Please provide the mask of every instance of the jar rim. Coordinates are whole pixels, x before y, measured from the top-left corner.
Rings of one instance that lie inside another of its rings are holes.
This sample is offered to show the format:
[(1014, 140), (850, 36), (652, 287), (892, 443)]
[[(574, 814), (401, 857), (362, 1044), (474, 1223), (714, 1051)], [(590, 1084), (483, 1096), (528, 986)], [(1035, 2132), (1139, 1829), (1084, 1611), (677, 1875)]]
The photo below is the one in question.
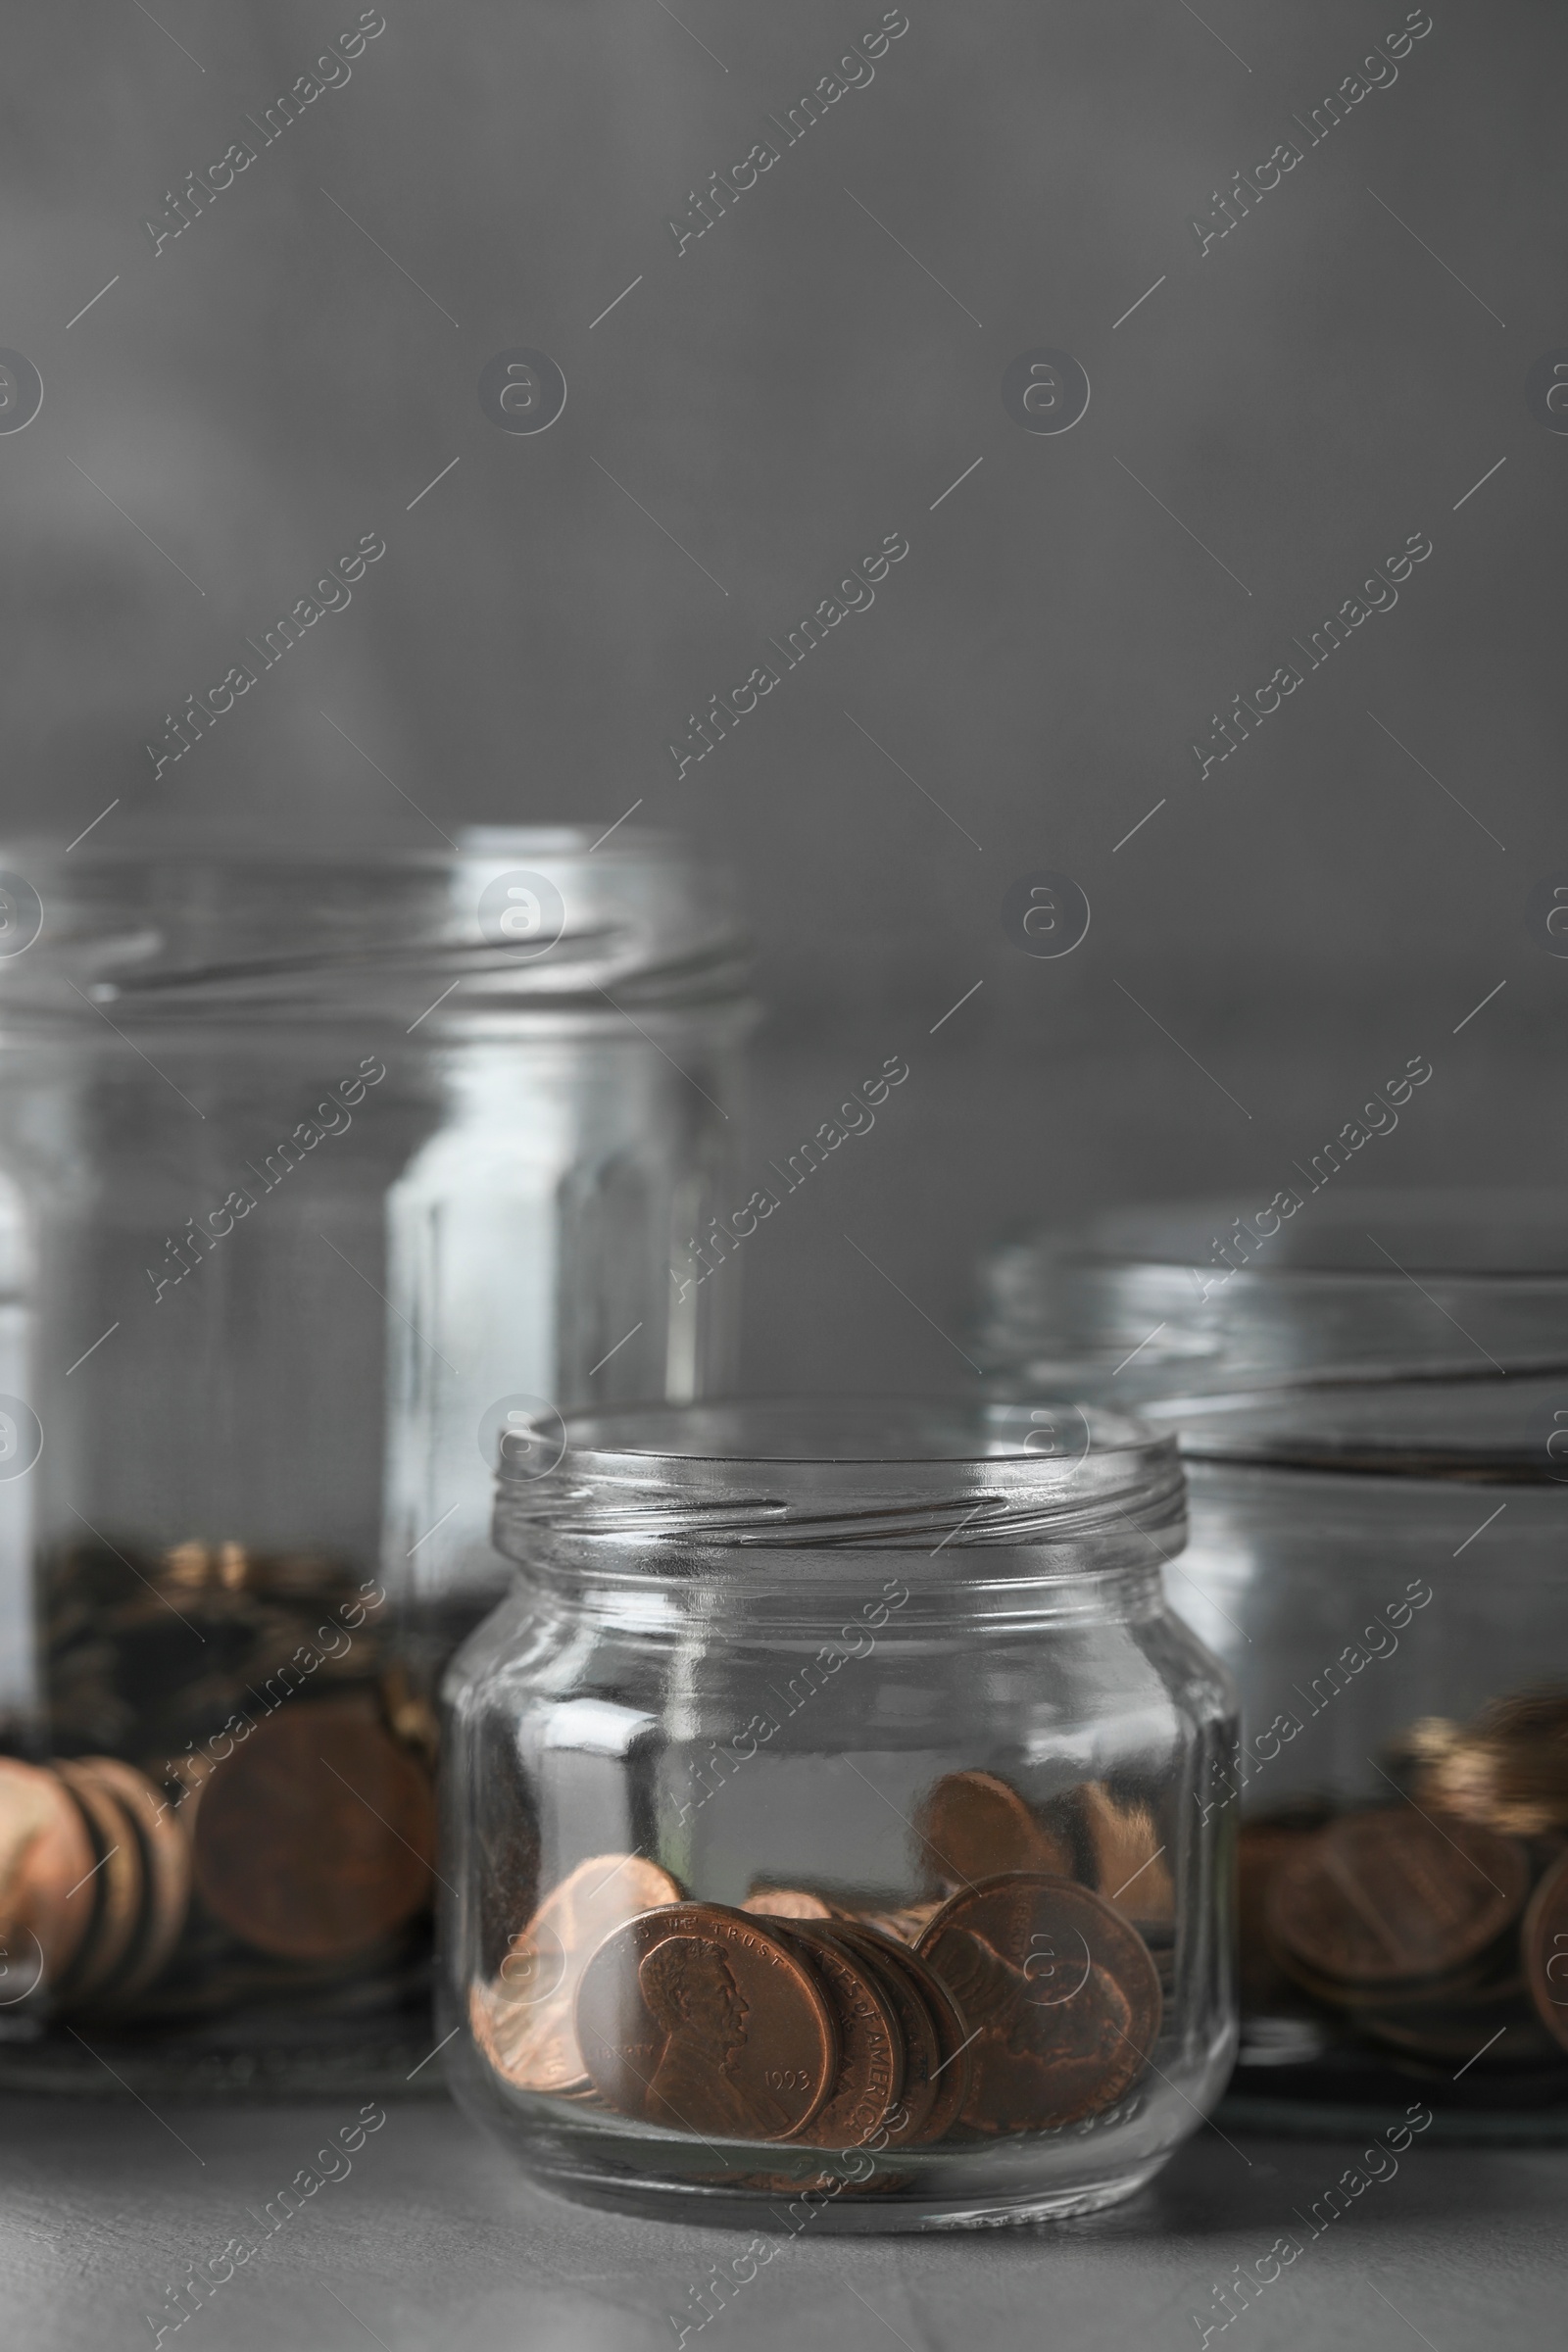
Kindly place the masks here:
[(1148, 1536), (1183, 1524), (1186, 1487), (1175, 1439), (1117, 1414), (1064, 1400), (872, 1396), (758, 1397), (681, 1405), (632, 1405), (541, 1420), (501, 1440), (494, 1542), (510, 1558), (530, 1558), (541, 1532), (731, 1544), (948, 1546), (1078, 1544), (1097, 1537)]
[[(356, 1015), (408, 1004), (438, 1030), (513, 1010), (617, 1009), (621, 995), (652, 1008), (722, 1002), (738, 995), (749, 954), (728, 872), (700, 847), (667, 830), (559, 825), (461, 826), (445, 848), (282, 851), (263, 842), (194, 846), (152, 829), (78, 849), (68, 861), (55, 844), (0, 845), (0, 885), (15, 907), (19, 943), (0, 956), (0, 1013), (8, 1022), (93, 1025), (106, 1006), (118, 1020), (172, 1022)], [(455, 1002), (428, 1009), (446, 982)]]
[(1420, 1379), (1348, 1380), (1145, 1399), (1143, 1408), (1152, 1426), (1175, 1430), (1185, 1459), (1319, 1473), (1516, 1486), (1568, 1484), (1568, 1363), (1555, 1370), (1457, 1378), (1438, 1374)]
[[(1568, 1278), (1568, 1192), (1561, 1187), (1410, 1186), (1382, 1188), (1360, 1184), (1319, 1202), (1300, 1202), (1309, 1212), (1298, 1227), (1292, 1212), (1265, 1233), (1248, 1229), (1256, 1202), (1241, 1197), (1207, 1196), (1130, 1204), (1097, 1214), (1079, 1225), (1046, 1230), (999, 1250), (999, 1258), (1059, 1257), (1086, 1264), (1190, 1268), (1200, 1260), (1203, 1273), (1230, 1270), (1204, 1255), (1212, 1233), (1242, 1227), (1241, 1243), (1251, 1254), (1233, 1269), (1259, 1284), (1292, 1284), (1311, 1276), (1366, 1286), (1407, 1279), (1408, 1271), (1475, 1281)], [(1370, 1223), (1381, 1227), (1376, 1240), (1365, 1230)]]
[(1092, 1395), (1113, 1374), (1135, 1411), (1158, 1397), (1349, 1381), (1378, 1382), (1559, 1368), (1568, 1358), (1568, 1194), (1558, 1189), (1348, 1186), (1335, 1197), (1278, 1195), (1266, 1212), (1238, 1200), (1200, 1200), (1121, 1209), (1002, 1248), (986, 1262), (986, 1366), (1054, 1390), (1065, 1381)]

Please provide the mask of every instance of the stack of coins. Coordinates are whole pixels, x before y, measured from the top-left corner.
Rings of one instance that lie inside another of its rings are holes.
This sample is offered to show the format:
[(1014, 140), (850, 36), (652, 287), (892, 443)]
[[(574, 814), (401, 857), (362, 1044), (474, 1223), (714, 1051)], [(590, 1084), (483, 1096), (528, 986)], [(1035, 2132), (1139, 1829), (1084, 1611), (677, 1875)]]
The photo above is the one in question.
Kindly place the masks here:
[[(1006, 1781), (980, 1772), (950, 1775), (930, 1791), (915, 1829), (923, 1877), (941, 1889), (893, 1906), (805, 1887), (757, 1885), (739, 1907), (687, 1899), (671, 1876), (641, 1856), (603, 1854), (579, 1864), (539, 1905), (494, 1979), (473, 1984), (468, 2007), (475, 2042), (495, 2074), (515, 2088), (573, 2100), (710, 2141), (789, 2142), (801, 2147), (900, 2149), (1053, 2130), (1106, 2112), (1142, 2078), (1158, 2035), (1164, 2005), (1159, 1969), (1139, 1927), (1072, 1872), (1084, 1853), (1115, 1863), (1151, 1877), (1149, 1816), (1099, 1788), (1071, 1824), (1036, 1814)], [(1155, 1878), (1152, 1905), (1171, 1902), (1170, 1881)]]
[(434, 1867), (435, 1808), (429, 1770), (418, 1748), (397, 1738), (374, 1691), (346, 1691), (329, 1697), (300, 1696), (222, 1752), (172, 1764), (157, 1778), (115, 1757), (82, 1756), (40, 1767), (0, 1758), (0, 2001), (20, 2004), (31, 1996), (57, 2014), (99, 2012), (149, 2019), (183, 2015), (284, 1989), (314, 1988), (364, 1968), (427, 1905)]
[[(57, 1985), (60, 2001), (108, 2001), (161, 2027), (271, 1999), (333, 2014), (412, 1990), (424, 1961), (417, 1924), (427, 1911), (434, 1860), (434, 1713), (389, 1651), (379, 1624), (386, 1594), (344, 1558), (191, 1539), (157, 1554), (124, 1540), (65, 1544), (43, 1562), (50, 1731), (57, 1757), (110, 1747), (151, 1783), (160, 1823), (172, 1815), (187, 1891), (178, 1923), (150, 1938), (127, 1987), (118, 1967), (90, 1976), (87, 1995), (71, 1976)], [(103, 1868), (118, 1881), (124, 1873), (124, 1845)], [(172, 1878), (164, 1900), (172, 1923)]]
[(0, 1758), (0, 1959), (7, 2006), (45, 1997), (61, 2012), (118, 2007), (133, 1999), (159, 1976), (175, 1948), (186, 1917), (191, 1880), (190, 1846), (164, 1794), (147, 1777), (114, 1757), (85, 1757), (47, 1769)]
[(1568, 2037), (1568, 1695), (1545, 1690), (1495, 1701), (1469, 1724), (1423, 1718), (1399, 1738), (1392, 1755), (1409, 1792), (1406, 1801), (1313, 1820), (1308, 1812), (1247, 1824), (1240, 1835), (1244, 1994), (1255, 2010), (1305, 2003), (1346, 2031), (1423, 2060), (1472, 2059), (1485, 2046), (1495, 2063), (1538, 2060)]

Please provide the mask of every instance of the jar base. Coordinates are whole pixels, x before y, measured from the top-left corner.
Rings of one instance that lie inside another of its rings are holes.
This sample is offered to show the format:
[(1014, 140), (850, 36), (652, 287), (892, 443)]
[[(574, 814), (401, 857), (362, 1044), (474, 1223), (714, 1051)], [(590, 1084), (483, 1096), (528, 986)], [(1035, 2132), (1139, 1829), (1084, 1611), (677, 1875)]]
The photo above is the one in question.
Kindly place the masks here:
[(940, 2195), (814, 2197), (803, 2219), (790, 2224), (786, 2196), (743, 2195), (703, 2185), (617, 2179), (597, 2173), (575, 2173), (555, 2165), (548, 2174), (525, 2168), (532, 2184), (565, 2201), (646, 2219), (676, 2220), (702, 2227), (723, 2227), (793, 2237), (801, 2234), (870, 2235), (1021, 2227), (1084, 2217), (1134, 2198), (1162, 2169), (1172, 2150), (1121, 2172), (1076, 2185), (1005, 2196), (959, 2197)]

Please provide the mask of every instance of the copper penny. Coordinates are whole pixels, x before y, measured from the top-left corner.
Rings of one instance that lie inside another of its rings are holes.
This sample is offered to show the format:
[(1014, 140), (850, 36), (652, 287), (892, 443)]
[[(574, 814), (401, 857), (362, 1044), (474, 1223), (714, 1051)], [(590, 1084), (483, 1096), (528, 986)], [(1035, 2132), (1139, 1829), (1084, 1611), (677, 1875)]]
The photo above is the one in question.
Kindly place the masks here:
[(591, 1958), (577, 1994), (577, 2035), (593, 2084), (613, 2108), (638, 2120), (697, 2134), (746, 2140), (782, 2140), (804, 2131), (830, 2095), (838, 2073), (838, 2034), (831, 2010), (808, 1961), (754, 1917), (716, 1904), (685, 1903), (646, 1914), (613, 1932)]
[(911, 1951), (901, 1955), (913, 1978), (938, 2033), (939, 2058), (933, 2077), (935, 2094), (931, 2111), (916, 2135), (918, 2144), (931, 2144), (945, 2137), (955, 2127), (967, 2102), (973, 2079), (974, 2044), (969, 2024), (952, 1991), (926, 1961)]
[(89, 1761), (57, 1761), (54, 1772), (84, 1814), (95, 1848), (94, 1878), (73, 1899), (79, 1901), (93, 1895), (91, 1928), (61, 1989), (75, 2007), (116, 1992), (117, 1979), (141, 1927), (147, 1881), (141, 1846), (134, 1826)]
[(1174, 1886), (1165, 1846), (1149, 1807), (1136, 1801), (1119, 1799), (1102, 1783), (1085, 1783), (1077, 1791), (1078, 1807), (1090, 1849), (1093, 1886), (1129, 1920), (1169, 1928), (1175, 1917)]
[(1376, 2011), (1358, 2012), (1354, 2021), (1358, 2034), (1409, 2053), (1439, 2061), (1479, 2063), (1478, 2073), (1495, 2063), (1550, 2055), (1530, 2014), (1516, 2000), (1505, 1996), (1486, 2005), (1455, 2011), (1437, 2006), (1391, 2013)]
[(1237, 1838), (1237, 1910), (1240, 1950), (1240, 1990), (1244, 2006), (1250, 2011), (1270, 2011), (1298, 2000), (1271, 1949), (1265, 1924), (1268, 1890), (1281, 1864), (1301, 1852), (1306, 1841), (1321, 1824), (1306, 1826), (1277, 1819), (1242, 1823)]
[(929, 1878), (950, 1890), (1008, 1872), (1069, 1874), (1073, 1863), (1064, 1843), (1041, 1823), (1024, 1798), (1005, 1780), (983, 1770), (965, 1770), (944, 1776), (929, 1788), (915, 1818), (922, 1864)]
[(1467, 1725), (1427, 1718), (1411, 1727), (1406, 1737), (1407, 1753), (1421, 1767), (1413, 1787), (1417, 1801), (1429, 1809), (1456, 1815), (1516, 1836), (1536, 1836), (1568, 1827), (1568, 1693), (1558, 1688), (1520, 1692), (1490, 1704)]
[[(942, 1994), (938, 1980), (906, 1948), (863, 1926), (843, 1924), (841, 1934), (875, 1971), (894, 2008), (903, 2044), (904, 2082), (895, 2106), (882, 2121), (888, 2147), (907, 2146), (941, 2134), (928, 2131), (940, 2092), (946, 2092), (956, 2078), (951, 2066), (945, 2079), (940, 2072), (947, 2052), (932, 1994)], [(961, 2029), (954, 2037), (961, 2042)]]
[(524, 1930), (513, 1938), (496, 1980), (489, 1986), (475, 1986), (470, 2002), (492, 2065), (519, 2089), (574, 2097), (591, 2088), (576, 2035), (574, 2006), (581, 1976), (596, 1948), (612, 1931), (644, 1912), (679, 1903), (682, 1890), (668, 1873), (641, 1856), (612, 1853), (587, 1858), (548, 1894)]
[(795, 1920), (820, 1920), (845, 1916), (821, 1896), (808, 1890), (795, 1888), (754, 1887), (744, 1899), (740, 1907), (751, 1915)]
[(1271, 1942), (1291, 1974), (1330, 1979), (1351, 1987), (1380, 1985), (1449, 1974), (1486, 1950), (1519, 1915), (1529, 1886), (1529, 1867), (1523, 1848), (1497, 1832), (1453, 1818), (1441, 1823), (1408, 1806), (1344, 1816), (1319, 1832), (1274, 1873), (1264, 1909)]
[(0, 1756), (0, 2000), (9, 2006), (63, 1975), (79, 1947), (92, 1916), (95, 1850), (81, 1813), (51, 1772)]
[(918, 1952), (955, 1995), (972, 2034), (973, 2078), (959, 2121), (967, 2131), (987, 2136), (1058, 2128), (1112, 2106), (1143, 2073), (1159, 2032), (1162, 2004), (1157, 1971), (1140, 1936), (1106, 1901), (1069, 1881), (1042, 1874), (1010, 1874), (953, 1896), (927, 1928)]
[(1521, 1941), (1530, 1993), (1540, 2020), (1558, 2042), (1568, 2048), (1568, 1853), (1551, 1866), (1536, 1890), (1525, 1919)]
[(906, 2067), (903, 2035), (894, 2002), (873, 1961), (863, 1954), (852, 1934), (840, 1934), (835, 1923), (808, 1919), (794, 1921), (790, 1932), (806, 1952), (827, 1993), (839, 2037), (839, 2067), (828, 2096), (808, 2125), (792, 2134), (801, 2144), (845, 2149), (862, 2146), (888, 2116), (903, 2090)]
[(196, 1887), (209, 1909), (234, 1936), (268, 1953), (297, 1961), (342, 1961), (367, 1948), (411, 1918), (429, 1898), (435, 1843), (435, 1807), (429, 1778), (360, 1699), (301, 1699), (264, 1720), (208, 1777), (200, 1791), (193, 1834)]
[(192, 1876), (190, 1841), (172, 1805), (143, 1773), (114, 1757), (83, 1758), (74, 1768), (108, 1792), (130, 1823), (139, 1845), (145, 1886), (138, 1932), (113, 1995), (118, 2002), (132, 1997), (156, 1980), (177, 1944), (187, 1916)]
[(927, 1925), (941, 1907), (944, 1898), (935, 1898), (905, 1906), (858, 1913), (857, 1917), (863, 1926), (909, 1948), (913, 1948)]

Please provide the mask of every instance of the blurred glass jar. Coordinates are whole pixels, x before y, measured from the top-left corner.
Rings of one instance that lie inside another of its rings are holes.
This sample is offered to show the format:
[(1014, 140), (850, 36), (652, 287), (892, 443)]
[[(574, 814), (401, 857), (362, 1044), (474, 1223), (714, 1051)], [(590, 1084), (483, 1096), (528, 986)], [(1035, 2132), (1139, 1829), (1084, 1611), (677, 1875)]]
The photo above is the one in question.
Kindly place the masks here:
[(1558, 2135), (1568, 2124), (1568, 1218), (1556, 1194), (1350, 1191), (1326, 1197), (1320, 1184), (1247, 1215), (1216, 1201), (1119, 1212), (997, 1252), (985, 1270), (987, 1369), (1018, 1396), (1074, 1388), (1177, 1432), (1189, 1475), (1192, 1543), (1170, 1575), (1173, 1603), (1231, 1667), (1243, 1692), (1243, 1738), (1199, 1803), (1240, 1820), (1243, 2041), (1232, 2102), (1380, 2108), (1417, 2080), (1462, 2131), (1482, 2108), (1508, 2110), (1518, 2130)]
[[(307, 2023), (408, 2005), (409, 2031), (422, 2039), (432, 1845), (433, 1683), (453, 1645), (492, 1604), (507, 1576), (487, 1538), (501, 1433), (570, 1403), (630, 1394), (690, 1396), (732, 1374), (737, 1286), (671, 1274), (722, 1200), (747, 1006), (738, 991), (742, 952), (721, 881), (667, 838), (557, 830), (466, 831), (451, 852), (353, 860), (205, 857), (150, 848), (11, 855), (0, 882), (0, 1150), (18, 1274), (0, 1300), (6, 1444), (0, 1470), (0, 1621), (31, 1628), (27, 1686), (6, 1689), (10, 1764), (0, 1775), (0, 1931), (41, 1980), (26, 1999), (0, 1994), (0, 2025), (45, 2008), (168, 2029), (264, 2004), (294, 2047)], [(91, 1883), (66, 1904), (64, 1866), (80, 1857)]]
[(523, 1451), (502, 1465), (495, 1540), (520, 1567), (516, 1588), (449, 1670), (446, 1814), (448, 2059), (459, 2095), (546, 2184), (592, 2202), (778, 2228), (914, 2229), (1056, 2217), (1118, 2201), (1152, 2177), (1223, 2087), (1235, 2039), (1227, 1821), (1195, 1802), (1236, 1736), (1228, 1679), (1162, 1600), (1158, 1568), (1183, 1540), (1183, 1482), (1174, 1445), (1112, 1415), (848, 1400), (624, 1410), (570, 1418), (559, 1466)]

